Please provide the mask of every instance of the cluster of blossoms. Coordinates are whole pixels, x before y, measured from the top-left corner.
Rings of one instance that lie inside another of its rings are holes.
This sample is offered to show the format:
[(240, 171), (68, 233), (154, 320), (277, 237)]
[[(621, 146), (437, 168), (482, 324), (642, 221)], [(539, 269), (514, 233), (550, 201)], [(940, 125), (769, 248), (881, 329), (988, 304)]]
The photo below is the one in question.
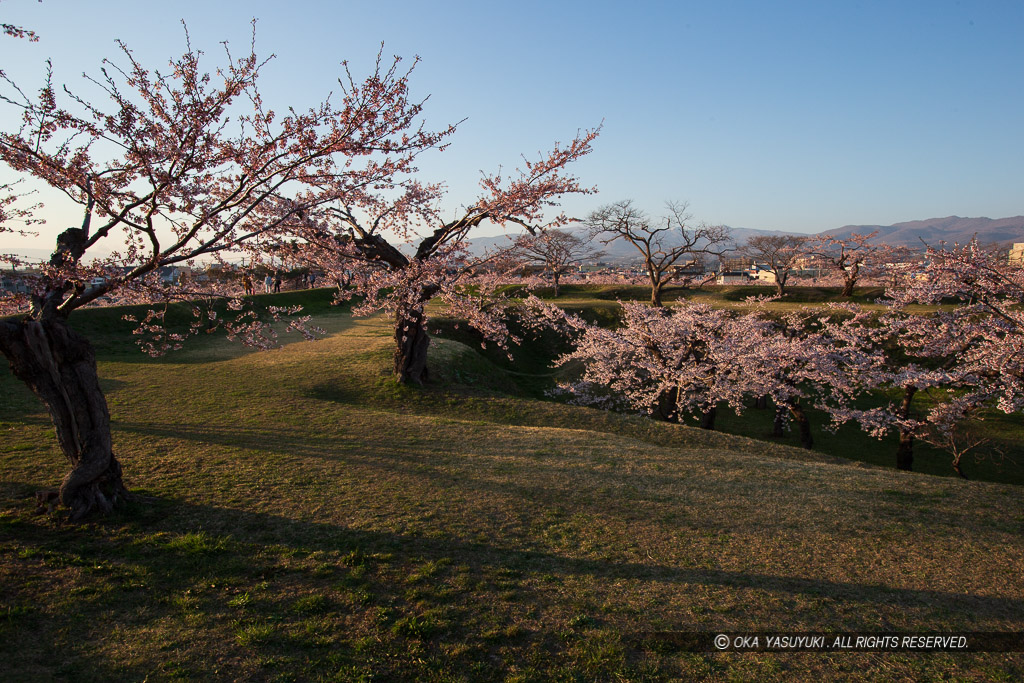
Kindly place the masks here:
[[(1019, 414), (1024, 406), (1024, 270), (974, 243), (950, 249), (929, 249), (921, 270), (888, 290), (883, 310), (867, 310), (851, 304), (773, 312), (767, 300), (749, 301), (744, 313), (683, 301), (666, 309), (625, 302), (615, 328), (602, 327), (535, 300), (548, 322), (572, 336), (574, 348), (555, 362), (582, 368), (578, 379), (559, 386), (577, 402), (608, 408), (634, 410), (672, 420), (692, 417), (713, 428), (715, 407), (725, 404), (739, 414), (753, 401), (773, 400), (780, 419), (791, 419), (799, 428), (802, 445), (812, 447), (806, 406), (826, 412), (833, 427), (853, 420), (876, 438), (892, 432), (900, 436), (899, 466), (910, 469), (913, 439), (921, 439), (947, 449), (959, 474), (962, 455), (982, 442), (968, 426), (990, 410)], [(914, 397), (926, 394), (928, 399), (914, 404)]]
[[(266, 107), (258, 83), (266, 62), (255, 55), (255, 35), (251, 49), (239, 54), (225, 49), (224, 61), (212, 75), (202, 67), (203, 53), (190, 47), (161, 72), (145, 67), (123, 43), (120, 64), (109, 61), (77, 91), (53, 83), (52, 70), (32, 97), (0, 73), (0, 104), (11, 111), (14, 126), (0, 132), (0, 164), (26, 182), (50, 186), (81, 210), (81, 224), (59, 233), (53, 253), (37, 275), (23, 278), (18, 295), (5, 298), (0, 319), (0, 349), (16, 374), (50, 410), (62, 450), (73, 468), (61, 487), (60, 498), (76, 520), (93, 511), (109, 512), (125, 495), (119, 462), (112, 452), (108, 412), (88, 341), (74, 330), (67, 317), (75, 310), (102, 302), (157, 304), (150, 313), (135, 318), (144, 347), (151, 354), (177, 348), (188, 335), (220, 324), (234, 337), (263, 348), (274, 335), (264, 323), (238, 303), (215, 309), (203, 303), (238, 295), (218, 290), (219, 285), (194, 281), (160, 282), (158, 272), (190, 263), (229, 258), (247, 245), (283, 239), (292, 227), (376, 186), (390, 186), (413, 173), (418, 154), (443, 146), (456, 127), (428, 130), (422, 119), (423, 101), (410, 95), (410, 70), (378, 57), (368, 77), (358, 80), (343, 66), (340, 98), (327, 98), (309, 108), (285, 106), (281, 115)], [(169, 331), (164, 305), (184, 299), (197, 314), (189, 331)], [(10, 185), (0, 188), (0, 231), (22, 218), (10, 197), (15, 194)], [(270, 323), (285, 312), (269, 311)], [(300, 318), (291, 327), (308, 327)]]
[(810, 309), (772, 316), (761, 299), (748, 313), (714, 308), (706, 304), (683, 302), (666, 308), (652, 307), (633, 302), (623, 303), (620, 323), (614, 330), (591, 324), (578, 317), (547, 307), (548, 317), (575, 339), (575, 348), (555, 361), (559, 366), (577, 362), (584, 369), (579, 380), (559, 386), (578, 402), (602, 406), (634, 409), (675, 421), (692, 415), (708, 428), (713, 427), (715, 407), (724, 403), (740, 414), (752, 398), (770, 397), (780, 410), (780, 420), (794, 419), (800, 427), (804, 445), (811, 447), (805, 404), (833, 413), (863, 390), (857, 380), (877, 371), (885, 357), (869, 345), (861, 332), (863, 315), (842, 307), (824, 313)]
[[(571, 220), (562, 213), (549, 219), (543, 213), (565, 194), (590, 194), (594, 189), (581, 186), (576, 178), (566, 173), (566, 166), (588, 154), (599, 130), (580, 132), (568, 145), (555, 144), (554, 150), (534, 161), (524, 159), (524, 166), (512, 175), (483, 175), (479, 198), (450, 221), (443, 218), (439, 203), (444, 193), (442, 187), (397, 178), (349, 193), (344, 204), (302, 216), (289, 224), (289, 239), (296, 237), (296, 255), (304, 262), (327, 273), (329, 278), (345, 286), (343, 296), (359, 295), (364, 300), (355, 310), (360, 315), (381, 311), (395, 315), (395, 374), (399, 382), (422, 383), (427, 377), (427, 304), (435, 300), (451, 315), (464, 318), (486, 338), (503, 345), (510, 335), (500, 310), (504, 309), (500, 288), (509, 282), (508, 271), (520, 265), (511, 255), (521, 246), (510, 243), (507, 248), (479, 256), (471, 255), (465, 247), (470, 233), (486, 222), (499, 227), (516, 225), (541, 239), (545, 232), (565, 225)], [(282, 238), (277, 247), (283, 249), (288, 246)]]

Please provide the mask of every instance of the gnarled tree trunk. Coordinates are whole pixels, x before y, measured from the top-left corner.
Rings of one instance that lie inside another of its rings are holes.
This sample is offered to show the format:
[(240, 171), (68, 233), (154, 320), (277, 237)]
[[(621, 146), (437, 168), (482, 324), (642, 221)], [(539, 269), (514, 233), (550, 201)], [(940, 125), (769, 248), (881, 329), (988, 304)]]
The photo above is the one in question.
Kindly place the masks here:
[(717, 413), (717, 406), (710, 406), (702, 412), (700, 423), (700, 428), (707, 430), (715, 430), (715, 421)]
[(109, 413), (104, 395), (100, 388), (93, 349), (87, 339), (72, 330), (65, 319), (61, 317), (39, 321), (30, 319), (0, 321), (0, 350), (9, 361), (13, 374), (28, 385), (47, 407), (53, 422), (60, 447), (73, 468), (60, 486), (60, 501), (71, 510), (71, 520), (77, 520), (93, 512), (107, 513), (128, 496), (122, 480), (121, 466), (112, 453)]
[(650, 305), (653, 307), (659, 308), (663, 306), (662, 299), (663, 282), (652, 280), (652, 284)]
[[(898, 470), (911, 471), (913, 463), (914, 429), (908, 426), (902, 426), (899, 431), (899, 443), (896, 455), (896, 466)], [(907, 386), (904, 390), (904, 396), (901, 403), (899, 415), (905, 420), (910, 418), (912, 402), (917, 391), (917, 387)]]
[(786, 417), (785, 416), (786, 409), (780, 405), (776, 406), (772, 434), (773, 437), (782, 438), (785, 434), (784, 429)]
[(428, 379), (427, 360), (427, 352), (430, 341), (426, 328), (424, 312), (421, 306), (408, 309), (402, 309), (397, 312), (394, 336), (396, 344), (394, 359), (394, 373), (399, 383), (408, 383), (421, 385)]
[(806, 449), (813, 449), (813, 439), (811, 433), (809, 420), (803, 408), (796, 399), (786, 404), (797, 425), (801, 446)]

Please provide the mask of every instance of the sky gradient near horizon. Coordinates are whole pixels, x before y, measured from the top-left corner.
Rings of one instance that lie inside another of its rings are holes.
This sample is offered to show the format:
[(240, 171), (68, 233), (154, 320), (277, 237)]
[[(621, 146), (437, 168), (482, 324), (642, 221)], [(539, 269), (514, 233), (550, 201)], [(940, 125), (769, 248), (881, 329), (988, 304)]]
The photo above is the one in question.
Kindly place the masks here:
[[(419, 164), (426, 179), (447, 181), (451, 210), (474, 197), (480, 171), (512, 166), (585, 128), (605, 125), (593, 153), (574, 168), (585, 185), (596, 185), (601, 193), (565, 202), (567, 212), (582, 216), (601, 204), (629, 197), (656, 214), (666, 200), (687, 200), (696, 219), (738, 227), (815, 232), (852, 224), (887, 224), (948, 215), (1002, 217), (1024, 214), (1024, 2), (874, 2), (718, 2), (487, 1), (193, 2), (155, 4), (113, 0), (90, 4), (71, 0), (2, 0), (0, 20), (37, 31), (39, 43), (0, 37), (0, 66), (29, 92), (42, 82), (45, 58), (53, 59), (56, 80), (80, 88), (82, 71), (97, 75), (103, 57), (116, 58), (115, 38), (124, 40), (145, 65), (161, 66), (184, 50), (183, 19), (188, 25), (193, 45), (206, 51), (210, 68), (218, 64), (221, 41), (248, 46), (251, 17), (258, 18), (257, 52), (278, 55), (264, 73), (264, 98), (273, 109), (310, 107), (336, 88), (341, 60), (348, 60), (355, 76), (368, 73), (382, 41), (385, 54), (422, 58), (411, 80), (414, 94), (429, 96), (426, 121), (436, 127), (464, 119), (450, 149)], [(48, 247), (64, 222), (44, 226), (38, 247)], [(11, 128), (11, 108), (0, 106), (0, 127)]]

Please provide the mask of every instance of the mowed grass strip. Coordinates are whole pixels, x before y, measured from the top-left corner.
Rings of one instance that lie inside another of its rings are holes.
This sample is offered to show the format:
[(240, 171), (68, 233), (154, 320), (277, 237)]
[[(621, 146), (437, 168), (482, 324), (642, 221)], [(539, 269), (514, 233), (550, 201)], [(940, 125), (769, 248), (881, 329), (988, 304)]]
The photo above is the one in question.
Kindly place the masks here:
[(436, 384), (423, 388), (398, 387), (389, 378), (390, 331), (385, 320), (322, 315), (328, 338), (255, 354), (215, 340), (157, 362), (115, 353), (100, 364), (113, 415), (115, 446), (138, 502), (113, 518), (75, 527), (34, 511), (33, 491), (53, 487), (66, 472), (45, 414), (8, 372), (0, 377), (0, 464), (0, 660), (11, 679), (432, 680), (789, 680), (814, 676), (828, 680), (1021, 679), (1022, 654), (752, 654), (690, 653), (640, 644), (633, 634), (651, 630), (920, 631), (1024, 631), (1024, 510), (1019, 487), (898, 473), (762, 442), (498, 393), (511, 380), (465, 345), (440, 339), (432, 349)]

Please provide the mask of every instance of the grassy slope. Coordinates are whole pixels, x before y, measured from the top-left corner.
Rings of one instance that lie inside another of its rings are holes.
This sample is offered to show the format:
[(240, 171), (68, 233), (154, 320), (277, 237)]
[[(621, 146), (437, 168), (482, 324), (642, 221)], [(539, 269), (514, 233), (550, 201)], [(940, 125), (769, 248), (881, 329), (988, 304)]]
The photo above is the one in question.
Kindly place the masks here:
[[(980, 422), (975, 422), (976, 430), (989, 441), (964, 457), (963, 469), (970, 479), (1024, 485), (1024, 422), (1019, 415), (1007, 415), (993, 410)], [(809, 410), (816, 452), (887, 467), (894, 467), (898, 439), (894, 433), (881, 440), (870, 437), (853, 424), (844, 425), (835, 433), (828, 429), (829, 416), (819, 411)], [(556, 301), (561, 307), (581, 313), (590, 320), (602, 319), (609, 325), (618, 311), (618, 300), (644, 300), (650, 289), (640, 286), (589, 286), (571, 285), (563, 288), (564, 294)], [(554, 384), (554, 373), (546, 366), (558, 353), (548, 347), (552, 341), (550, 337), (539, 342), (530, 341), (521, 349), (514, 348), (515, 366), (506, 362), (503, 354), (492, 350), (486, 355), (501, 366), (511, 370), (524, 365), (528, 370), (519, 387), (534, 397), (543, 397)], [(666, 292), (666, 302), (681, 299), (704, 302), (715, 306), (747, 308), (746, 297), (773, 293), (771, 288), (760, 286), (726, 286), (695, 289), (671, 288)], [(738, 416), (723, 406), (719, 411), (715, 429), (772, 442), (773, 410), (747, 410)], [(840, 300), (838, 288), (799, 287), (791, 289), (785, 300), (770, 302), (769, 307), (779, 311)], [(915, 446), (914, 470), (934, 475), (956, 477), (949, 453), (919, 441)], [(857, 292), (854, 301), (868, 308), (882, 308), (875, 301), (884, 294), (881, 288), (865, 288)], [(445, 329), (446, 334), (468, 342), (473, 335), (465, 330), (453, 331), (450, 324)], [(798, 436), (794, 430), (779, 442), (799, 447)], [(916, 402), (919, 407), (926, 398), (920, 394)], [(922, 312), (930, 309), (919, 307)]]
[(421, 390), (398, 387), (388, 380), (388, 330), (380, 321), (324, 316), (329, 339), (256, 354), (213, 340), (158, 362), (123, 353), (111, 336), (100, 369), (111, 405), (116, 448), (139, 503), (111, 521), (75, 527), (32, 513), (31, 492), (54, 485), (65, 472), (47, 420), (29, 394), (4, 371), (0, 383), (0, 660), (14, 678), (95, 680), (156, 678), (525, 680), (542, 679), (777, 679), (808, 678), (1018, 680), (1024, 673), (1023, 655), (765, 654), (688, 653), (638, 647), (629, 634), (647, 630), (1024, 630), (1024, 507), (1018, 487), (895, 473), (771, 444), (499, 394), (515, 381), (460, 344), (443, 340), (432, 350), (438, 385)]

